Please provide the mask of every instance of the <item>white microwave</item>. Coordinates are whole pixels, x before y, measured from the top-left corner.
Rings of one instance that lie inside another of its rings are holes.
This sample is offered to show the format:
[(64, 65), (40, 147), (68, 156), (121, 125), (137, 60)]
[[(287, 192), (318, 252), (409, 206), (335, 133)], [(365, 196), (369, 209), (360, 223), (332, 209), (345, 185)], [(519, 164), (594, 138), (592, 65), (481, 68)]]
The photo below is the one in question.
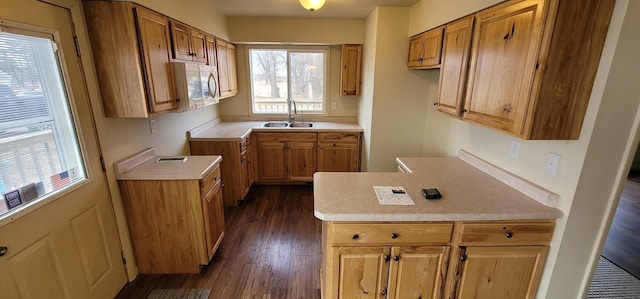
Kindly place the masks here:
[(214, 66), (185, 62), (173, 62), (177, 96), (178, 94), (179, 104), (178, 109), (172, 112), (182, 112), (196, 109), (219, 103), (219, 92), (217, 68)]

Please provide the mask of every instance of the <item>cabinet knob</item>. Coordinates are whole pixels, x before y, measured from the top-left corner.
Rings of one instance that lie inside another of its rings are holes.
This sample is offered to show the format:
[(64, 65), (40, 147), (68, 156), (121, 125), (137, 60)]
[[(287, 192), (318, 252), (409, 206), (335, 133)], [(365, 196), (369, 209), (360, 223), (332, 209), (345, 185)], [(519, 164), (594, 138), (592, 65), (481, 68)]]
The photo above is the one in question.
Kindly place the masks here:
[(359, 239), (359, 235), (358, 234), (354, 234), (352, 238), (354, 239), (352, 240), (356, 240)]
[(390, 261), (391, 258), (390, 255), (384, 255), (384, 259), (386, 262)]
[(506, 232), (505, 236), (507, 237), (505, 238), (512, 238), (513, 237), (513, 233), (511, 232)]
[(433, 105), (434, 106), (438, 106), (438, 102), (434, 102)]
[(5, 256), (8, 252), (8, 247), (4, 246), (1, 246), (0, 249), (0, 257), (1, 257)]
[(466, 255), (462, 255), (461, 254), (460, 259), (462, 262), (466, 261), (467, 258)]
[(393, 255), (393, 260), (396, 261), (397, 261), (401, 258), (397, 255), (395, 255), (394, 257)]
[(466, 109), (462, 109), (461, 112), (464, 113), (468, 112), (468, 110)]
[(398, 238), (398, 234), (396, 233), (392, 233), (391, 236), (392, 239), (394, 239)]

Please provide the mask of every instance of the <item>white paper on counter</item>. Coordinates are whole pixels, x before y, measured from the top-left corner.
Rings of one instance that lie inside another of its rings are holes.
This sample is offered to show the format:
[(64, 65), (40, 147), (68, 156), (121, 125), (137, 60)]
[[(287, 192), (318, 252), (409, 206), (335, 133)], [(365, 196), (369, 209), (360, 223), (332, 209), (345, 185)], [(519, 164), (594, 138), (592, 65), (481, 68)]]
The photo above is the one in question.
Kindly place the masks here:
[[(381, 205), (415, 205), (414, 201), (410, 198), (403, 186), (373, 186), (374, 191)], [(394, 193), (393, 190), (405, 192), (403, 193)]]

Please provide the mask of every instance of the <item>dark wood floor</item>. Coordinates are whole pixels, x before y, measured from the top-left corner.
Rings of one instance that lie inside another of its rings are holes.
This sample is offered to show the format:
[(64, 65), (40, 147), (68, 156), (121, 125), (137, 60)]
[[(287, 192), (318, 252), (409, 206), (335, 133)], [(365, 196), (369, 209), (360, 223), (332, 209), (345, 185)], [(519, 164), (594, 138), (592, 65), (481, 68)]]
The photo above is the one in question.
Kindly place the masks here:
[(198, 288), (212, 288), (210, 298), (320, 298), (320, 281), (319, 274), (321, 254), (321, 222), (313, 216), (313, 193), (312, 186), (254, 186), (240, 206), (225, 209), (226, 227), (226, 234), (211, 263), (203, 269), (200, 274), (152, 275), (141, 275), (125, 287), (116, 298), (145, 298), (153, 289)]
[(623, 190), (622, 195), (609, 232), (609, 233), (601, 255), (640, 279), (640, 177), (633, 174), (625, 185)]

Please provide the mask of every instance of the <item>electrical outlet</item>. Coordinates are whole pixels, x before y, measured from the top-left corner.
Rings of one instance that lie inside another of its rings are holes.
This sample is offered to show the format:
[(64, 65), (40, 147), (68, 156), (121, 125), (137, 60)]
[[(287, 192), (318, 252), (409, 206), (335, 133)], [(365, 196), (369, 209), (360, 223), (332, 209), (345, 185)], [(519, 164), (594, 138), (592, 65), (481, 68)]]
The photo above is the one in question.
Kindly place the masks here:
[(336, 102), (331, 102), (331, 109), (333, 110), (337, 109), (337, 105)]
[(547, 158), (547, 161), (545, 165), (545, 170), (548, 174), (552, 175), (556, 175), (558, 171), (558, 167), (560, 160), (561, 156), (559, 154), (553, 153), (550, 152)]
[(512, 141), (509, 154), (511, 158), (516, 159), (518, 159), (521, 143), (516, 141)]
[(153, 133), (157, 132), (156, 124), (155, 123), (155, 119), (150, 119), (149, 122), (150, 132)]

